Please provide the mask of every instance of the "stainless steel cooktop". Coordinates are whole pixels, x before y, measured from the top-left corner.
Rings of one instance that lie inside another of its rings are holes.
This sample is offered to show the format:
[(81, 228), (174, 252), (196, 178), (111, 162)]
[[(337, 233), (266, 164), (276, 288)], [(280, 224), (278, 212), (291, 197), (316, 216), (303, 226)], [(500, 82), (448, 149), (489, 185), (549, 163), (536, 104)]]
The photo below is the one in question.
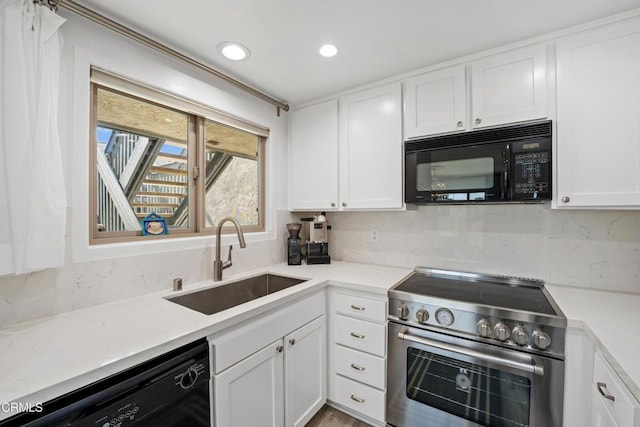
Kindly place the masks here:
[(558, 315), (544, 292), (544, 283), (538, 280), (498, 276), (493, 276), (424, 268), (417, 268), (411, 276), (393, 288), (393, 290), (431, 297), (482, 305), (549, 315)]
[(389, 320), (406, 325), (448, 334), (532, 353), (544, 354), (564, 358), (564, 337), (566, 326), (566, 318), (545, 288), (543, 281), (513, 277), (490, 275), (423, 267), (416, 267), (411, 275), (404, 279), (389, 290)]

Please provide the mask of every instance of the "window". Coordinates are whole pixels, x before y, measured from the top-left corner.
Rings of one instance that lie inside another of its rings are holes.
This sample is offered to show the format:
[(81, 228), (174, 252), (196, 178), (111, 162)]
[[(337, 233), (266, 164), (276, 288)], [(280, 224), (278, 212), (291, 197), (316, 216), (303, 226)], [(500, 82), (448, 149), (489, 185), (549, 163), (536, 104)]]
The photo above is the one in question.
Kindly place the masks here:
[(90, 221), (92, 227), (91, 244), (143, 239), (142, 224), (152, 218), (165, 222), (168, 235), (164, 237), (193, 235), (212, 232), (223, 217), (232, 216), (239, 220), (245, 231), (264, 231), (264, 147), (268, 134), (268, 130), (159, 91), (145, 87), (93, 68), (91, 77), (92, 113), (92, 173)]

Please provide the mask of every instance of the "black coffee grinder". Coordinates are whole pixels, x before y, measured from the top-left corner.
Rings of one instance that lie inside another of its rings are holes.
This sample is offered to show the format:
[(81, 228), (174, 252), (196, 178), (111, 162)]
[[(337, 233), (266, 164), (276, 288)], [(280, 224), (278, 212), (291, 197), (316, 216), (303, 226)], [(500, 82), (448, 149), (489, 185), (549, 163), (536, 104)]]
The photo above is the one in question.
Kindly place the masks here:
[(299, 223), (290, 223), (286, 225), (288, 231), (290, 235), (287, 240), (288, 254), (288, 265), (302, 265), (301, 244), (301, 239), (299, 236), (300, 231), (303, 225)]

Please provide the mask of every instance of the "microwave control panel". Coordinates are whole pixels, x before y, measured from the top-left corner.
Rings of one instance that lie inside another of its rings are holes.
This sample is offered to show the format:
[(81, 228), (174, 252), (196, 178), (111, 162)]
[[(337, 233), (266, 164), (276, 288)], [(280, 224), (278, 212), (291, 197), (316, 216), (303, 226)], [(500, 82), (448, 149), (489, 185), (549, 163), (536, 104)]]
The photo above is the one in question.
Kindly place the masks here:
[(549, 139), (542, 139), (535, 141), (517, 142), (513, 143), (512, 150), (512, 195), (511, 193), (512, 200), (526, 200), (551, 199), (551, 169), (552, 165), (551, 158), (551, 144)]

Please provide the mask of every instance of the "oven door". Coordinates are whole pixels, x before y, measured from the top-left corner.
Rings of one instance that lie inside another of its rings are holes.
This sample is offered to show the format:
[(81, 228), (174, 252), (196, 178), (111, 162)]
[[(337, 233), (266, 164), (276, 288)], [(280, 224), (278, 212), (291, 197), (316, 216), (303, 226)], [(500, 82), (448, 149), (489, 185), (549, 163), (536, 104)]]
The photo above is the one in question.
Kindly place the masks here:
[(499, 143), (462, 147), (455, 147), (432, 150), (409, 151), (405, 154), (406, 170), (405, 182), (406, 202), (414, 203), (471, 202), (490, 202), (503, 201), (508, 198), (508, 163), (510, 158), (509, 145)]
[(563, 391), (564, 387), (564, 361), (532, 355), (495, 346), (389, 322), (389, 349), (387, 373), (387, 424), (399, 427), (426, 426), (452, 427), (489, 426), (496, 427), (560, 427), (562, 423)]

